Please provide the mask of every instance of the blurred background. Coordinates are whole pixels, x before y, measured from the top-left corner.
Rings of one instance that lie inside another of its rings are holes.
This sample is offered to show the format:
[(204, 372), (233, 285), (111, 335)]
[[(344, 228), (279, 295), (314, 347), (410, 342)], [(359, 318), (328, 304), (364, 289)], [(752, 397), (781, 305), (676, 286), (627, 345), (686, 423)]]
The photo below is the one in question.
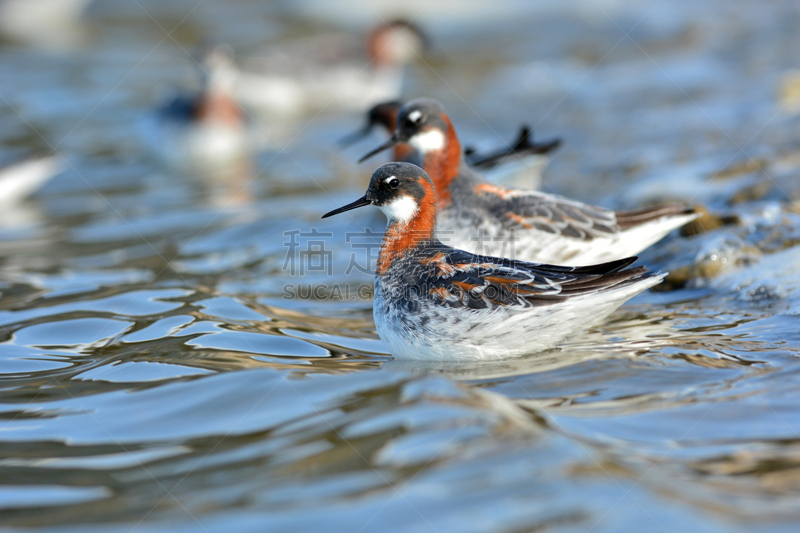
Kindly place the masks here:
[[(800, 521), (800, 76), (800, 6), (794, 1), (443, 1), (0, 0), (0, 524), (8, 528), (77, 531), (701, 531), (796, 531)], [(383, 155), (359, 165), (356, 160), (387, 138), (380, 128), (346, 148), (338, 141), (364, 126), (368, 109), (383, 100), (436, 97), (448, 111), (463, 143), (485, 152), (508, 146), (526, 124), (540, 141), (562, 140), (529, 186), (613, 209), (679, 200), (703, 208), (705, 216), (646, 251), (639, 262), (671, 273), (664, 284), (628, 303), (605, 324), (551, 352), (500, 363), (409, 364), (390, 358), (372, 325), (371, 259), (365, 227), (380, 233), (385, 221), (370, 211), (321, 222), (320, 215), (360, 196)], [(392, 33), (392, 54), (370, 54), (386, 26)]]

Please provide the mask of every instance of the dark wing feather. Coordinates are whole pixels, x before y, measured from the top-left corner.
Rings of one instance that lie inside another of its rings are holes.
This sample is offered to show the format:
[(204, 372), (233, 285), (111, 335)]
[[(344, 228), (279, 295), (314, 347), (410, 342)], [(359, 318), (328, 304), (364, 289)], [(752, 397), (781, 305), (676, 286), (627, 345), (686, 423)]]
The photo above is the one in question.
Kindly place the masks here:
[(534, 191), (512, 190), (481, 193), (480, 185), (476, 190), (479, 202), (495, 217), (503, 222), (506, 227), (521, 229), (534, 229), (576, 239), (587, 241), (600, 237), (613, 235), (621, 230), (614, 212), (599, 207), (583, 204), (563, 198)]
[(600, 207), (584, 204), (564, 198), (535, 191), (507, 189), (486, 184), (479, 184), (473, 187), (476, 194), (476, 202), (509, 228), (524, 229), (534, 229), (567, 237), (587, 241), (600, 237), (609, 236), (664, 217), (671, 217), (695, 213), (695, 209), (682, 204), (669, 204), (635, 210), (614, 212)]
[(466, 307), (476, 309), (483, 309), (496, 306), (533, 306), (550, 305), (575, 296), (604, 291), (616, 286), (637, 280), (648, 274), (643, 267), (627, 269), (637, 258), (629, 258), (602, 264), (582, 267), (569, 267), (537, 264), (498, 258), (474, 255), (464, 251), (442, 246), (437, 253), (428, 256), (420, 261), (422, 268), (419, 279), (423, 295), (437, 303), (453, 307)]
[(489, 170), (493, 168), (507, 160), (522, 157), (529, 155), (541, 155), (546, 154), (556, 149), (561, 143), (561, 139), (555, 139), (542, 143), (538, 143), (534, 142), (531, 130), (528, 126), (522, 126), (517, 139), (509, 147), (485, 154), (478, 154), (474, 149), (470, 148), (465, 149), (465, 155), (469, 164), (475, 168), (482, 170)]
[(624, 230), (633, 227), (664, 217), (682, 215), (686, 215), (696, 213), (695, 209), (684, 204), (667, 204), (658, 206), (642, 208), (642, 209), (627, 211), (618, 211), (615, 213), (617, 222), (620, 228)]

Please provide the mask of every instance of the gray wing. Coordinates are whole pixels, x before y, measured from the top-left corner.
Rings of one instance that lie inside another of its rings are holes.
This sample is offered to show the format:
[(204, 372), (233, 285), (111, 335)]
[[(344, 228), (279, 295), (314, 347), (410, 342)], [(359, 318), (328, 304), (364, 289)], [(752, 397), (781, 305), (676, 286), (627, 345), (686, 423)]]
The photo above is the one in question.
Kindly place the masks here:
[(612, 211), (536, 191), (508, 189), (484, 183), (475, 186), (474, 191), (478, 201), (492, 216), (501, 221), (506, 227), (520, 229), (535, 229), (543, 232), (586, 241), (601, 237), (611, 236), (621, 231), (615, 213)]

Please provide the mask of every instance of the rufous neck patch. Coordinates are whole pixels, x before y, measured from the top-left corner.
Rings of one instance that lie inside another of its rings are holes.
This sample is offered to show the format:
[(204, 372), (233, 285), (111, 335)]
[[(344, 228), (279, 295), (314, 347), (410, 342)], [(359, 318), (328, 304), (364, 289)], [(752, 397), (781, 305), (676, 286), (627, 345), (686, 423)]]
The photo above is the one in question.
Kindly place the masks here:
[(408, 253), (426, 241), (431, 242), (434, 238), (437, 207), (436, 202), (436, 195), (430, 183), (422, 177), (420, 182), (425, 189), (425, 194), (420, 201), (418, 210), (415, 216), (407, 223), (391, 222), (388, 227), (384, 236), (378, 260), (376, 274), (381, 275), (386, 273), (394, 261)]
[(445, 134), (445, 142), (441, 149), (428, 152), (423, 159), (423, 167), (433, 181), (437, 195), (438, 204), (440, 208), (448, 205), (452, 199), (449, 188), (452, 181), (458, 177), (461, 160), (461, 146), (449, 117), (443, 114), (443, 118), (447, 125), (447, 130)]

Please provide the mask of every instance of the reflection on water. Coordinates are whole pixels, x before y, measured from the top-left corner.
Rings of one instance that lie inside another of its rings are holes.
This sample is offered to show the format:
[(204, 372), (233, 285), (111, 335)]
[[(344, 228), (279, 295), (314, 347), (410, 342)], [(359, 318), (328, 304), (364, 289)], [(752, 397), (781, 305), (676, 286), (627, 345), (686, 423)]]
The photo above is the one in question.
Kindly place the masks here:
[[(95, 2), (63, 46), (19, 44), (12, 34), (0, 47), (0, 81), (0, 161), (18, 160), (56, 148), (65, 168), (32, 198), (4, 211), (0, 247), (0, 522), (11, 527), (109, 531), (282, 530), (305, 531), (663, 531), (795, 530), (800, 522), (800, 370), (798, 146), (790, 83), (799, 41), (797, 7), (788, 2), (645, 3), (633, 5), (576, 1), (552, 6), (514, 4), (512, 22), (471, 3), (454, 22), (431, 11), (419, 20), (435, 34), (435, 50), (409, 70), (408, 96), (430, 95), (444, 101), (464, 138), (477, 145), (497, 145), (524, 120), (545, 137), (560, 136), (566, 143), (544, 176), (543, 188), (606, 205), (636, 205), (669, 197), (706, 204), (710, 215), (690, 237), (672, 236), (641, 256), (645, 265), (672, 272), (668, 289), (639, 296), (598, 327), (551, 351), (511, 361), (425, 364), (393, 360), (374, 331), (369, 291), (336, 292), (372, 283), (368, 271), (345, 272), (352, 255), (345, 234), (384, 224), (367, 212), (328, 222), (318, 216), (360, 193), (373, 166), (355, 166), (360, 147), (340, 153), (334, 141), (363, 121), (361, 116), (332, 111), (274, 125), (261, 116), (252, 127), (266, 135), (280, 129), (277, 146), (263, 144), (251, 160), (219, 172), (174, 172), (149, 156), (136, 124), (151, 111), (160, 89), (185, 82), (188, 50), (200, 37), (229, 42), (244, 53), (268, 39), (288, 40), (329, 28), (299, 16), (290, 4), (224, 3), (205, 1), (179, 26), (194, 4)], [(288, 231), (312, 232), (324, 232), (332, 269), (295, 271), (287, 262)], [(288, 283), (329, 289), (286, 299)], [(145, 12), (174, 34), (171, 41)]]

